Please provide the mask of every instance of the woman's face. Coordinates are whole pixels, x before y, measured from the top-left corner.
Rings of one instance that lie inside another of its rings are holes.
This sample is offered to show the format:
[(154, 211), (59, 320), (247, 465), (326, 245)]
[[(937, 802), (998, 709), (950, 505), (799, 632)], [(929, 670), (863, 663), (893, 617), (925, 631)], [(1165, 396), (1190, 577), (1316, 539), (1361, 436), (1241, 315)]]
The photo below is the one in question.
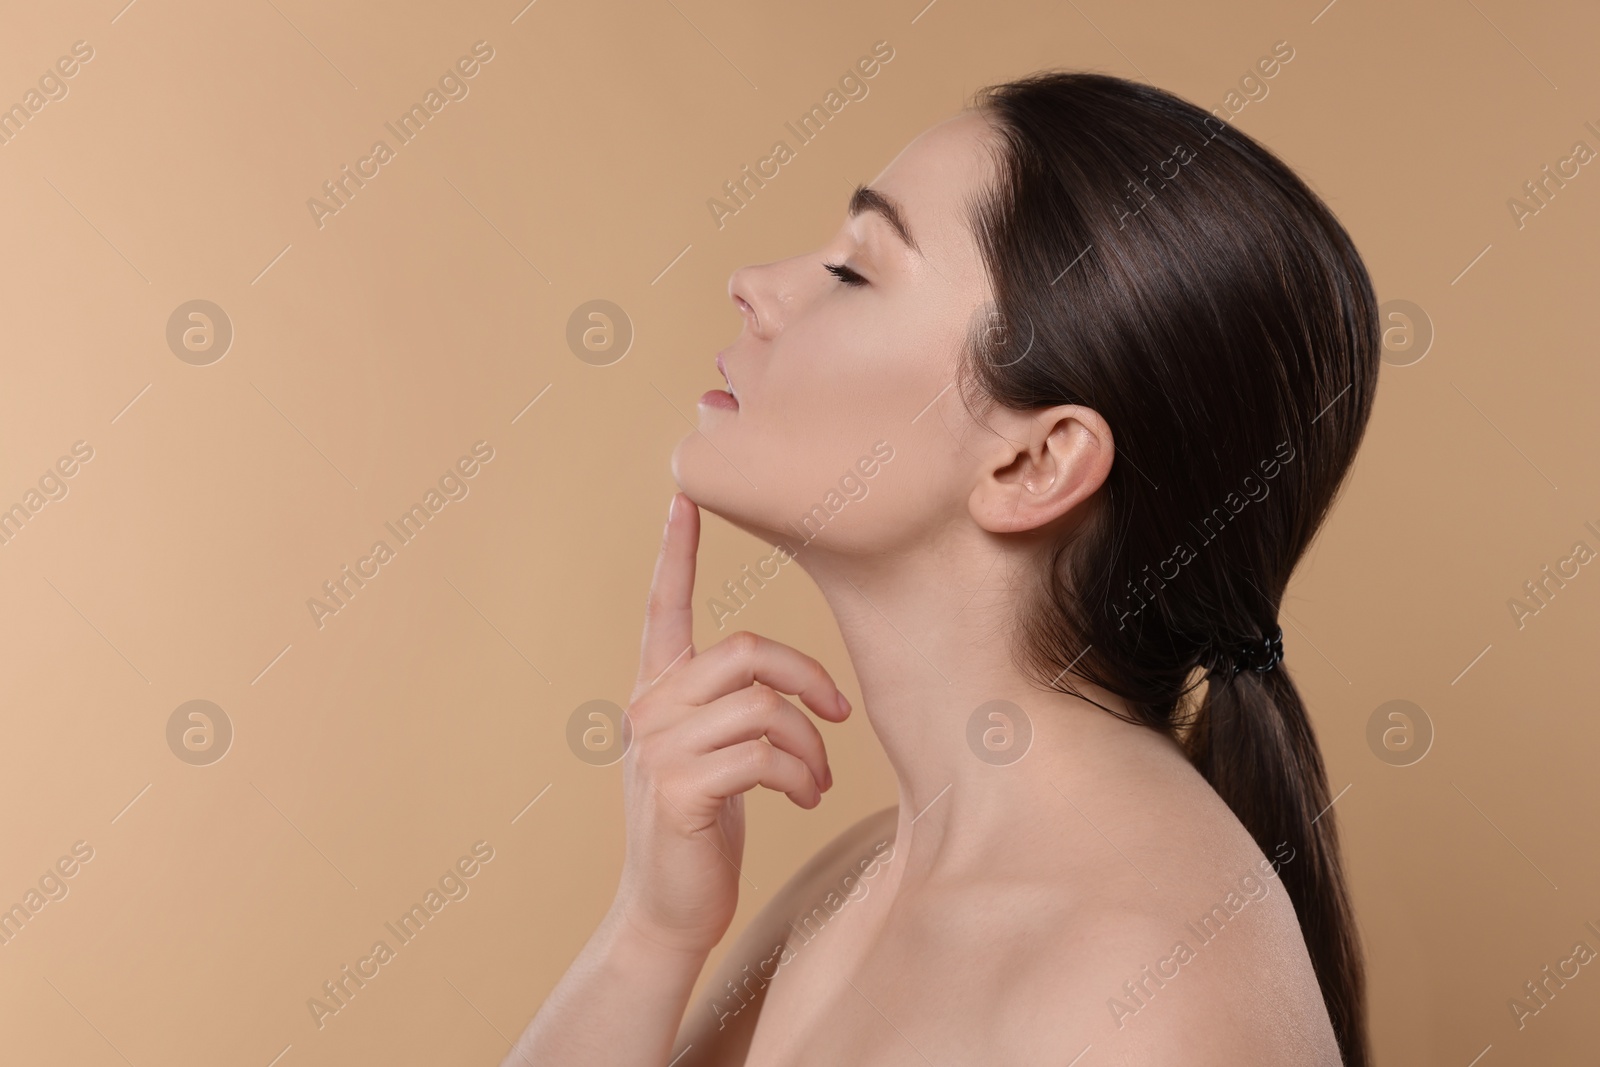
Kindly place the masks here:
[[(974, 428), (952, 384), (973, 317), (989, 300), (988, 284), (969, 219), (969, 205), (994, 178), (994, 131), (981, 115), (965, 112), (918, 135), (852, 203), (853, 213), (821, 247), (784, 260), (740, 269), (730, 277), (729, 294), (744, 319), (741, 333), (719, 356), (737, 406), (700, 402), (698, 430), (681, 440), (672, 456), (674, 479), (693, 501), (751, 532), (796, 549), (813, 537), (815, 547), (855, 554), (900, 549), (963, 514), (977, 468), (962, 446)], [(725, 384), (708, 358), (707, 376), (719, 389)], [(844, 280), (825, 269), (824, 264), (843, 264)]]

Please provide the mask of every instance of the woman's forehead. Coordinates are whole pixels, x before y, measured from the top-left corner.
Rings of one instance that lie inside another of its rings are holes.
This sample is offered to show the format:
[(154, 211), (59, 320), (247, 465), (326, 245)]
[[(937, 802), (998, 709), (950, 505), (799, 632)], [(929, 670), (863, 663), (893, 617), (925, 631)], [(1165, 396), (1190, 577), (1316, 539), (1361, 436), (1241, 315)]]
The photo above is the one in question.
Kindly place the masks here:
[(947, 259), (970, 255), (973, 245), (967, 213), (975, 197), (992, 183), (996, 173), (996, 133), (990, 121), (975, 112), (965, 112), (930, 126), (905, 146), (872, 182), (870, 186), (895, 203), (906, 227), (929, 259)]

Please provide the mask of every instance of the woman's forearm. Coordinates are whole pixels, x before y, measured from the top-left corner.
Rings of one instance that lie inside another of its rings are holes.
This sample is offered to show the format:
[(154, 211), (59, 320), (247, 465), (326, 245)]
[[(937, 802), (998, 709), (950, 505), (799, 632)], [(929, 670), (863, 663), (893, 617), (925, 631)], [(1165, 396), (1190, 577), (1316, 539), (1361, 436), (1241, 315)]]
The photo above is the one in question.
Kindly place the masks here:
[(709, 953), (673, 947), (654, 940), (630, 923), (622, 912), (615, 910), (608, 913), (502, 1063), (502, 1067), (665, 1067), (692, 989)]

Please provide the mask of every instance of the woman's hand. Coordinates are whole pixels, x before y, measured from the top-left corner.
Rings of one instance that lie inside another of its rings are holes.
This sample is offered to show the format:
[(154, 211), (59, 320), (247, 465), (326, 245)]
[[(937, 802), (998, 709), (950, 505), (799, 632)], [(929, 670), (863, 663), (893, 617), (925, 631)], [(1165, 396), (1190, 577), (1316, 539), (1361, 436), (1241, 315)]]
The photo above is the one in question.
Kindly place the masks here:
[(623, 759), (627, 847), (615, 908), (635, 932), (670, 949), (707, 953), (725, 933), (736, 908), (744, 841), (743, 793), (758, 784), (784, 793), (801, 808), (814, 808), (832, 781), (822, 737), (811, 719), (781, 693), (794, 694), (820, 717), (837, 723), (848, 715), (850, 707), (821, 663), (788, 646), (742, 630), (697, 655), (692, 644), (692, 601), (699, 528), (698, 507), (680, 492), (673, 499), (648, 600), (638, 679), (630, 701), (631, 742)]
[(832, 721), (844, 720), (850, 708), (821, 664), (787, 646), (747, 633), (736, 633), (698, 656), (692, 646), (692, 597), (700, 519), (693, 501), (675, 494), (646, 612), (639, 678), (627, 710), (624, 785), (628, 839), (622, 877), (614, 904), (505, 1059), (503, 1067), (552, 1064), (615, 1067), (667, 1062), (691, 992), (708, 954), (729, 927), (737, 901), (744, 836), (742, 793), (758, 784), (784, 792), (804, 808), (814, 807), (832, 781), (817, 726), (781, 693), (797, 694), (817, 714)]

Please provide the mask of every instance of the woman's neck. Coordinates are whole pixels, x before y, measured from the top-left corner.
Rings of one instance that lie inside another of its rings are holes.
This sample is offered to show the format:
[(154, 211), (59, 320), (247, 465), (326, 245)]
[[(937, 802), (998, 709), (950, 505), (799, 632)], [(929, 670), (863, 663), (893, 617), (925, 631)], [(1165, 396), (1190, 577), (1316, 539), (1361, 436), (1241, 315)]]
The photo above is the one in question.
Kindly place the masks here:
[[(1084, 813), (1189, 766), (1176, 743), (1151, 729), (1127, 723), (1082, 698), (1033, 686), (1011, 661), (1012, 620), (1023, 603), (1023, 586), (1012, 578), (1027, 562), (988, 553), (933, 552), (898, 554), (893, 565), (820, 553), (798, 557), (830, 603), (860, 685), (864, 710), (898, 777), (901, 807), (897, 851), (909, 850), (906, 872), (979, 863), (999, 842), (1015, 842), (1061, 822), (1042, 818), (1041, 804), (1062, 814)], [(1125, 704), (1112, 694), (1078, 681), (1078, 688), (1098, 702), (1125, 713)]]

